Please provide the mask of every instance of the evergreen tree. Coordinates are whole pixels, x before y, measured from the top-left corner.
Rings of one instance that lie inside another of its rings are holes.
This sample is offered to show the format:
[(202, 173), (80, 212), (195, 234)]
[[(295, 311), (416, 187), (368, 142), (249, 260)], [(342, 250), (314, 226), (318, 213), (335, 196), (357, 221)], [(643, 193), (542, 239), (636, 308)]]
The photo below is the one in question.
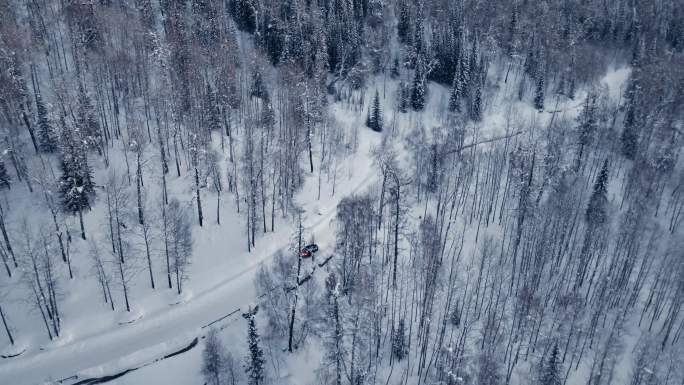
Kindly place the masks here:
[(425, 34), (424, 29), (424, 19), (422, 7), (418, 5), (417, 14), (415, 18), (414, 32), (412, 44), (412, 59), (414, 60), (414, 64), (417, 65), (422, 64), (421, 60), (423, 57), (425, 48), (424, 37)]
[(406, 355), (408, 351), (408, 347), (406, 345), (406, 336), (405, 323), (404, 319), (400, 319), (397, 328), (394, 332), (392, 339), (392, 352), (397, 360), (402, 360)]
[(472, 77), (471, 81), (478, 81), (477, 75), (484, 70), (482, 65), (478, 68), (478, 60), (482, 64), (481, 62), (482, 58), (479, 51), (480, 47), (478, 38), (475, 34), (471, 41), (471, 46), (470, 53), (467, 58), (469, 71), (472, 73)]
[(98, 120), (97, 120), (94, 107), (82, 84), (79, 87), (79, 103), (76, 123), (81, 135), (87, 144), (89, 148), (97, 149), (101, 153), (101, 132)]
[(511, 9), (511, 17), (510, 22), (508, 28), (508, 40), (505, 45), (506, 52), (507, 56), (512, 57), (515, 52), (516, 48), (516, 43), (518, 26), (519, 22), (518, 20), (519, 16), (519, 8), (517, 2), (513, 2)]
[(246, 364), (245, 369), (248, 376), (248, 383), (251, 385), (259, 385), (263, 383), (265, 375), (265, 370), (264, 366), (265, 362), (262, 349), (259, 345), (260, 343), (260, 338), (256, 327), (255, 316), (259, 308), (257, 307), (242, 316), (248, 320), (248, 342), (249, 354), (246, 360)]
[(275, 126), (276, 120), (275, 112), (272, 103), (268, 100), (263, 106), (261, 116), (262, 117), (261, 122), (262, 126), (269, 132), (271, 132)]
[(470, 119), (474, 121), (480, 121), (482, 117), (482, 88), (483, 86), (481, 82), (477, 82), (475, 89), (475, 94), (472, 100), (471, 104), (470, 115)]
[(458, 63), (457, 70), (457, 74), (459, 78), (458, 83), (459, 98), (469, 97), (467, 85), (470, 84), (471, 78), (471, 72), (473, 69), (470, 65), (469, 53), (465, 49), (461, 51), (461, 56)]
[(591, 196), (585, 213), (585, 217), (588, 223), (594, 228), (605, 223), (607, 220), (607, 207), (608, 203), (607, 194), (608, 170), (608, 161), (605, 160), (601, 170), (594, 184), (593, 191)]
[(564, 383), (561, 377), (561, 371), (559, 357), (558, 346), (555, 344), (548, 361), (542, 366), (539, 381), (539, 385), (560, 385)]
[(391, 68), (390, 73), (391, 78), (395, 79), (399, 77), (400, 75), (400, 68), (399, 61), (398, 57), (395, 57)]
[(529, 49), (527, 53), (525, 60), (523, 64), (523, 71), (531, 77), (535, 77), (535, 76), (537, 72), (537, 59), (535, 55), (535, 53), (533, 49)]
[(250, 33), (254, 33), (256, 29), (256, 16), (255, 12), (257, 9), (256, 5), (253, 0), (231, 0), (229, 3), (229, 10), (238, 28), (242, 31)]
[(410, 95), (410, 88), (401, 80), (397, 89), (397, 107), (400, 112), (404, 113), (408, 112)]
[(443, 173), (443, 162), (441, 154), (441, 150), (436, 143), (431, 143), (428, 148), (429, 159), (426, 178), (426, 187), (429, 192), (434, 193), (436, 192), (439, 185), (440, 180)]
[[(461, 77), (460, 70), (457, 70), (454, 76), (451, 89), (448, 108), (450, 112), (460, 112), (460, 101), (463, 89), (461, 82)], [(460, 65), (457, 67), (460, 69)]]
[(584, 153), (584, 149), (591, 144), (598, 125), (596, 113), (597, 96), (595, 92), (590, 92), (585, 101), (581, 112), (578, 118), (579, 124), (578, 130), (579, 132), (578, 145), (579, 143), (578, 161), (582, 160)]
[(543, 71), (539, 70), (536, 77), (536, 82), (534, 102), (534, 107), (540, 112), (544, 110), (545, 92), (545, 81)]
[(382, 113), (378, 91), (376, 90), (372, 108), (371, 122), (371, 129), (378, 132), (382, 131), (383, 127), (383, 120)]
[(207, 84), (204, 105), (204, 116), (206, 127), (210, 132), (216, 130), (220, 130), (221, 126), (221, 117), (220, 112), (215, 93), (214, 92), (209, 84)]
[(404, 44), (411, 44), (411, 22), (409, 5), (403, 1), (398, 4), (399, 10), (398, 21), (397, 26), (397, 30), (399, 41)]
[(195, 17), (194, 30), (196, 40), (199, 41), (201, 47), (206, 50), (210, 50), (218, 45), (219, 33), (219, 25), (218, 14), (215, 2), (208, 0), (192, 0), (191, 7), (193, 13)]
[(8, 173), (4, 162), (0, 160), (0, 190), (3, 189), (10, 189), (11, 187), (11, 178)]
[(455, 15), (451, 15), (451, 22), (445, 24), (440, 27), (433, 28), (430, 44), (433, 66), (428, 76), (429, 79), (442, 84), (447, 85), (452, 83), (453, 77), (457, 70), (459, 59), (461, 54), (462, 46), (458, 44), (461, 25), (461, 19)]
[(81, 235), (83, 239), (86, 239), (82, 215), (82, 211), (87, 208), (89, 209), (91, 200), (95, 193), (92, 178), (92, 173), (88, 163), (86, 150), (83, 145), (79, 144), (84, 142), (74, 137), (74, 133), (69, 130), (65, 130), (62, 139), (60, 166), (62, 174), (59, 180), (59, 189), (61, 201), (64, 210), (72, 214), (78, 214), (81, 228)]
[(155, 25), (155, 11), (152, 5), (152, 0), (136, 0), (136, 7), (140, 13), (141, 22), (142, 24), (148, 32), (153, 32)]
[(38, 117), (37, 125), (38, 127), (37, 137), (38, 136), (39, 147), (42, 152), (51, 153), (57, 150), (57, 138), (54, 129), (51, 124), (48, 117), (47, 110), (42, 100), (40, 93), (36, 93), (36, 106)]
[[(627, 102), (625, 116), (623, 122), (623, 131), (621, 136), (622, 150), (622, 154), (628, 159), (633, 160), (636, 156), (639, 140), (639, 122), (638, 103), (640, 86), (638, 77), (633, 75), (630, 79), (630, 83), (626, 93)], [(635, 72), (639, 72), (639, 68), (635, 68)]]
[(425, 106), (425, 86), (420, 65), (416, 67), (416, 69), (410, 96), (411, 107), (416, 111), (422, 111)]
[(451, 310), (450, 319), (451, 324), (458, 328), (460, 326), (461, 320), (461, 314), (458, 301), (456, 303)]
[(571, 72), (570, 76), (568, 88), (567, 95), (569, 99), (573, 100), (575, 99), (576, 87), (576, 79), (575, 75)]
[(260, 71), (257, 70), (253, 72), (252, 79), (252, 84), (250, 94), (253, 97), (259, 98), (264, 100), (268, 100), (269, 96), (264, 83), (262, 75)]

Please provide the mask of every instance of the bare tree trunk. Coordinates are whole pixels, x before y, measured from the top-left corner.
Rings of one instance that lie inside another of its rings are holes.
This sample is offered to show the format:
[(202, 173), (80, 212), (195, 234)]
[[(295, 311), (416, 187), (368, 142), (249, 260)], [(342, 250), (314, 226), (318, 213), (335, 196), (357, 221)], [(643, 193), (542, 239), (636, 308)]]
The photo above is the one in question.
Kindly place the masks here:
[(166, 262), (167, 270), (168, 288), (171, 289), (172, 287), (171, 269), (170, 264), (170, 260), (168, 240), (168, 226), (166, 210), (166, 205), (162, 203), (162, 217), (164, 237), (164, 242)]
[(86, 240), (85, 230), (84, 225), (82, 211), (83, 210), (79, 209), (78, 212), (80, 226), (81, 232), (81, 236), (83, 240)]
[(14, 264), (15, 268), (18, 267), (18, 264), (8, 236), (4, 220), (4, 211), (0, 205), (0, 230), (2, 233), (3, 238), (6, 248), (10, 255)]
[(15, 343), (13, 336), (9, 327), (5, 316), (2, 307), (1, 303), (0, 306), (0, 318), (2, 319), (3, 325), (6, 331), (6, 333), (10, 341), (11, 345), (14, 345)]
[(35, 152), (38, 153), (39, 151), (33, 128), (30, 123), (30, 121), (26, 113), (26, 111), (24, 105), (22, 105), (21, 109), (21, 113), (23, 121), (30, 135), (30, 136)]
[(1, 247), (0, 249), (0, 254), (2, 257), (2, 259), (8, 275), (11, 279), (12, 275), (7, 259), (7, 256), (5, 252)]
[(203, 214), (202, 210), (200, 193), (199, 176), (199, 172), (197, 168), (195, 166), (195, 180), (196, 194), (198, 213), (199, 224), (201, 228), (203, 225)]
[(128, 289), (126, 281), (126, 278), (123, 265), (124, 265), (123, 261), (119, 258), (118, 263), (118, 264), (120, 276), (126, 307), (126, 311), (129, 312), (131, 311), (129, 302), (128, 293)]
[(141, 154), (139, 150), (136, 155), (137, 155), (136, 162), (137, 160), (136, 175), (136, 187), (137, 199), (138, 217), (138, 221), (140, 225), (144, 225), (144, 219), (142, 197), (142, 181), (141, 158)]
[(301, 257), (299, 253), (302, 247), (302, 235), (303, 230), (301, 220), (301, 213), (299, 214), (298, 245), (297, 253), (298, 259), (296, 281), (295, 280), (294, 299), (293, 304), (291, 309), (291, 313), (289, 323), (288, 351), (291, 353), (293, 352), (293, 345), (294, 325), (296, 313), (296, 309), (298, 300), (298, 294), (300, 282), (301, 262)]

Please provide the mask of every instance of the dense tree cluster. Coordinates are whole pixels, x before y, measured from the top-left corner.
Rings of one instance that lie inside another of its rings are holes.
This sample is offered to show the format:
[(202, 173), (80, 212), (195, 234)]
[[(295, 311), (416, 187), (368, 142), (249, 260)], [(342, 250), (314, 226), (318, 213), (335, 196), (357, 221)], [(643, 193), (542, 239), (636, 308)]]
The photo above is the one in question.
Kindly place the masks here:
[[(39, 1), (7, 0), (0, 3), (0, 253), (0, 317), (11, 346), (25, 332), (15, 319), (33, 319), (49, 340), (59, 338), (70, 319), (63, 311), (63, 299), (84, 280), (93, 280), (105, 310), (134, 316), (141, 284), (153, 294), (168, 290), (180, 305), (200, 246), (192, 235), (217, 225), (224, 232), (240, 230), (242, 247), (251, 253), (260, 238), (290, 219), (297, 222), (296, 242), (256, 274), (262, 312), (244, 313), (248, 324), (246, 378), (253, 385), (270, 381), (264, 343), (282, 342), (289, 355), (317, 337), (324, 349), (318, 381), (337, 385), (404, 382), (452, 384), (565, 383), (586, 373), (587, 384), (680, 384), (684, 375), (677, 360), (684, 350), (684, 267), (681, 250), (684, 215), (684, 174), (680, 158), (684, 112), (684, 7), (679, 1), (526, 0), (161, 0)], [(304, 186), (330, 184), (332, 197), (343, 180), (342, 166), (358, 149), (363, 122), (373, 133), (372, 166), (378, 183), (340, 199), (334, 216), (335, 251), (321, 280), (295, 254), (309, 238), (297, 196)], [(209, 384), (239, 383), (243, 374), (223, 346), (217, 331), (207, 334), (201, 373)], [(627, 334), (638, 331), (640, 339), (633, 351), (626, 351)], [(633, 361), (634, 373), (615, 374), (626, 361)], [(220, 210), (228, 205), (237, 215), (226, 220)], [(620, 74), (627, 74), (624, 87), (615, 86)], [(263, 318), (266, 322), (261, 336), (256, 327)], [(609, 68), (613, 77), (600, 80)]]

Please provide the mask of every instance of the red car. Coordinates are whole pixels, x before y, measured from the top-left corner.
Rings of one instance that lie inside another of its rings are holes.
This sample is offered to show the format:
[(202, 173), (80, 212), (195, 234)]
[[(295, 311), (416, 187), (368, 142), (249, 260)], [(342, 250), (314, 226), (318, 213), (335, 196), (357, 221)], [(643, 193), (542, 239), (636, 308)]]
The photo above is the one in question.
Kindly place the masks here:
[(314, 253), (318, 252), (318, 246), (315, 244), (310, 244), (301, 249), (299, 253), (299, 257), (303, 258), (307, 258), (312, 257)]

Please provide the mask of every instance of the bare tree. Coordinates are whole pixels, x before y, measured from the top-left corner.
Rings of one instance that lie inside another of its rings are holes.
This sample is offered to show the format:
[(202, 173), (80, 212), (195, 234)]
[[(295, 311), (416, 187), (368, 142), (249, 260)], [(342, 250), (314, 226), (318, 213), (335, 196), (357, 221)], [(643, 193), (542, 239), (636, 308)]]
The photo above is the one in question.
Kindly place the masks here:
[(165, 240), (168, 250), (168, 257), (171, 262), (170, 267), (176, 275), (176, 284), (178, 295), (182, 294), (182, 284), (187, 278), (187, 269), (190, 263), (193, 243), (189, 220), (186, 208), (182, 207), (180, 203), (177, 199), (172, 199), (169, 203), (166, 214), (163, 219), (165, 231)]

